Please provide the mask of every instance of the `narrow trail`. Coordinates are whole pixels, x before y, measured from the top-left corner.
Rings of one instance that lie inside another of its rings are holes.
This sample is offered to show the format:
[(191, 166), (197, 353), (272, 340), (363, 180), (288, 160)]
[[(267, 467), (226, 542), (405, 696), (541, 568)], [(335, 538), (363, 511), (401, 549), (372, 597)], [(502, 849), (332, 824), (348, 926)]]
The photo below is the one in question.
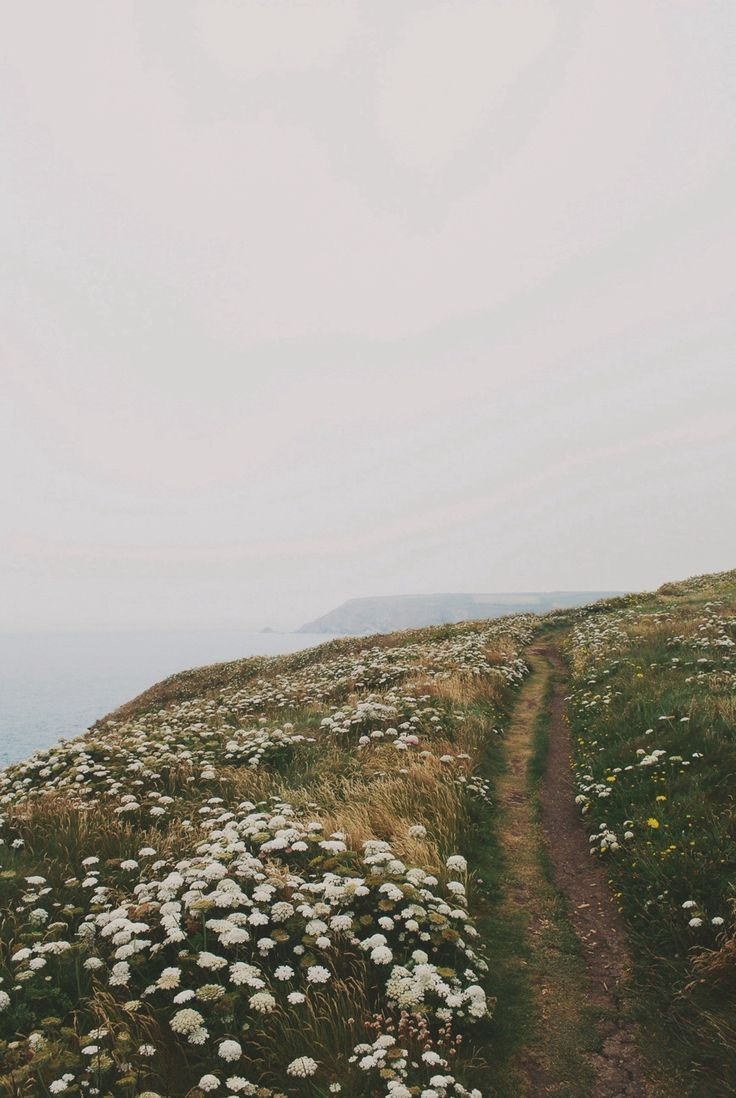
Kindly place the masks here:
[(547, 662), (553, 674), (551, 695), (549, 703), (550, 731), (546, 773), (540, 792), (541, 820), (555, 884), (566, 895), (569, 905), (569, 919), (581, 944), (593, 1002), (609, 1014), (608, 1020), (599, 1022), (598, 1029), (603, 1042), (595, 1060), (601, 1095), (644, 1095), (641, 1064), (637, 1046), (637, 1026), (626, 1018), (627, 986), (631, 963), (622, 921), (601, 865), (592, 859), (574, 802), (569, 724), (565, 721), (565, 666), (559, 651), (554, 645), (538, 645), (533, 657)]
[[(574, 806), (568, 725), (565, 720), (565, 666), (553, 640), (540, 640), (526, 652), (532, 672), (520, 692), (505, 738), (506, 768), (497, 781), (499, 839), (506, 856), (500, 917), (522, 926), (527, 950), (516, 962), (532, 986), (534, 1018), (523, 1046), (516, 1051), (500, 1097), (553, 1095), (569, 1098), (643, 1098), (656, 1092), (647, 1086), (637, 1043), (637, 1026), (628, 1018), (626, 996), (629, 956), (621, 921), (601, 867), (590, 857), (587, 840)], [(546, 772), (537, 792), (532, 787), (529, 771), (540, 721), (546, 725), (549, 739)]]

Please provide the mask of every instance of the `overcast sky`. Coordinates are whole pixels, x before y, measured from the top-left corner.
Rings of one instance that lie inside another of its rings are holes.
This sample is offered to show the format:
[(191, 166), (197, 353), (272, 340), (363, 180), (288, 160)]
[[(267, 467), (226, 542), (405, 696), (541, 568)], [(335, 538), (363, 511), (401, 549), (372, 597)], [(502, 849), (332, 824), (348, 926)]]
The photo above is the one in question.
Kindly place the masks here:
[(27, 1), (4, 6), (0, 82), (2, 269), (1, 537), (0, 611), (8, 628), (225, 624), (295, 626), (351, 596), (416, 592), (644, 588), (694, 573), (736, 566), (735, 158), (736, 4), (669, 0), (412, 1), (163, 0), (119, 3)]

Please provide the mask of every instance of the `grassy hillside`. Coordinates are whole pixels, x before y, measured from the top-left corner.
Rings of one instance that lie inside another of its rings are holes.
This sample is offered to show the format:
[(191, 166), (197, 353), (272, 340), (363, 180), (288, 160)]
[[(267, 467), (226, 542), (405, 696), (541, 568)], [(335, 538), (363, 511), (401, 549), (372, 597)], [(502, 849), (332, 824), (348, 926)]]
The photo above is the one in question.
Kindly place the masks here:
[(364, 642), (333, 643), (318, 651), (189, 674), (185, 700), (177, 677), (83, 739), (42, 752), (5, 772), (2, 964), (3, 1081), (9, 1093), (198, 1094), (214, 1090), (258, 1095), (376, 1094), (392, 1083), (395, 1097), (436, 1079), (439, 1093), (464, 1095), (484, 1071), (484, 1045), (490, 1009), (486, 960), (467, 905), (473, 894), (462, 853), (487, 806), (487, 784), (478, 774), (479, 753), (526, 668), (519, 653), (532, 633), (533, 619), (517, 618)]
[(654, 596), (623, 598), (612, 611), (581, 614), (569, 641), (573, 689), (569, 710), (574, 739), (577, 799), (589, 831), (591, 854), (603, 860), (630, 932), (647, 1022), (694, 1073), (695, 1093), (728, 1094), (736, 1092), (736, 649), (736, 571), (666, 585)]
[[(174, 675), (99, 723), (88, 736), (47, 749), (0, 773), (0, 1092), (15, 1096), (59, 1094), (172, 1098), (224, 1095), (440, 1098), (451, 1095), (587, 1095), (602, 1058), (601, 1010), (586, 1000), (586, 971), (560, 894), (542, 880), (556, 834), (543, 834), (532, 809), (544, 763), (545, 680), (527, 677), (530, 642), (566, 652), (575, 790), (592, 856), (610, 882), (632, 943), (643, 1042), (683, 1068), (677, 1082), (646, 1093), (732, 1094), (736, 1080), (736, 571), (542, 617), (528, 615), (345, 641), (274, 659), (246, 660)], [(520, 844), (513, 821), (523, 819), (534, 834)], [(537, 720), (539, 742), (524, 739)]]

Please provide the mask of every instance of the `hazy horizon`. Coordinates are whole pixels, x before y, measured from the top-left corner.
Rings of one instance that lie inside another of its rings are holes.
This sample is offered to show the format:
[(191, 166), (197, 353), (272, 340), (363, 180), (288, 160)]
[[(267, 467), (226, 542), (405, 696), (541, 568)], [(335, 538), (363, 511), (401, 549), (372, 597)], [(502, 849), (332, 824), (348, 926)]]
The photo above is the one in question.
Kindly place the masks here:
[[(130, 633), (153, 634), (157, 632), (168, 634), (174, 629), (183, 634), (215, 631), (220, 634), (265, 633), (310, 635), (302, 633), (302, 627), (309, 623), (303, 621), (274, 628), (269, 622), (243, 624), (236, 622), (202, 621), (196, 624), (181, 623), (173, 626), (155, 624), (140, 626), (132, 624), (115, 624), (59, 625), (0, 628), (0, 636), (39, 634), (50, 635), (59, 634), (87, 636), (97, 634)], [(315, 617), (319, 618), (348, 603), (386, 599), (387, 600), (422, 599), (433, 597), (478, 596), (482, 597), (491, 596), (501, 599), (525, 596), (578, 594), (598, 597), (627, 594), (623, 589), (601, 591), (586, 590), (578, 592), (571, 591), (457, 592), (444, 591), (428, 592), (408, 592), (391, 595), (353, 596), (327, 607)]]
[(0, 65), (3, 233), (0, 578), (1, 630), (295, 628), (351, 598), (441, 592), (635, 591), (736, 565), (736, 398), (734, 281), (736, 218), (734, 5), (717, 0), (706, 6), (662, 0), (487, 3), (231, 2), (216, 0), (105, 5), (76, 0), (60, 6), (32, 1), (6, 11)]

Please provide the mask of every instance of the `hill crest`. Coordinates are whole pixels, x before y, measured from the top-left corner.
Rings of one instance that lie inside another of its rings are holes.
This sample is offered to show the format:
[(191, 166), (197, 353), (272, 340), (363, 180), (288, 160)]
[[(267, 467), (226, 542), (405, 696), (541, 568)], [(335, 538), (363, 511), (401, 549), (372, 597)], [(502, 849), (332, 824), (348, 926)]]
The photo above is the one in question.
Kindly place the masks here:
[(373, 596), (350, 599), (297, 629), (298, 633), (326, 633), (344, 635), (363, 635), (452, 623), (468, 620), (483, 620), (524, 612), (545, 613), (552, 610), (576, 607), (625, 593), (620, 591), (556, 591), (550, 592), (454, 593), (417, 594), (394, 596)]

